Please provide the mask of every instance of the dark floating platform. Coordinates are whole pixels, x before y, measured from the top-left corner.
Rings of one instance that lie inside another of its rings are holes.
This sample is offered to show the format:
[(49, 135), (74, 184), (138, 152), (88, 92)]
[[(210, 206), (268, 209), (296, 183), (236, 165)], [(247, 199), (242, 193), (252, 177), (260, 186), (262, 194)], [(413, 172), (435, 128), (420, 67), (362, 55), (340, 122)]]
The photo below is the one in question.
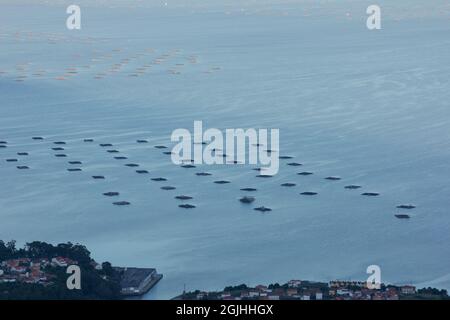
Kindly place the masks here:
[(403, 205), (398, 205), (397, 208), (402, 209), (412, 209), (416, 208), (416, 206), (411, 204), (401, 204)]
[(313, 175), (313, 173), (312, 172), (308, 172), (304, 171), (306, 172), (301, 172), (297, 173), (297, 175), (308, 176), (309, 175)]
[(316, 192), (307, 191), (309, 192), (304, 192), (300, 193), (300, 195), (304, 195), (311, 196), (319, 194)]
[(32, 137), (32, 140), (44, 140), (44, 138), (39, 136), (34, 136), (36, 137)]
[(302, 166), (302, 164), (300, 163), (295, 162), (292, 162), (287, 164), (289, 166)]
[(177, 187), (169, 186), (164, 186), (160, 188), (163, 190), (175, 190), (176, 188)]
[(134, 163), (128, 163), (130, 164), (125, 164), (125, 166), (130, 167), (139, 167), (139, 165)]
[(158, 145), (154, 147), (157, 149), (166, 149), (167, 147), (163, 145)]
[(243, 203), (249, 204), (255, 201), (255, 198), (250, 196), (245, 196), (239, 199), (239, 201)]
[(293, 157), (291, 156), (279, 156), (279, 159), (285, 160), (288, 159), (293, 159)]
[(107, 150), (108, 153), (119, 153), (119, 151), (117, 150)]
[(18, 162), (18, 159), (6, 159), (6, 162)]
[(179, 205), (180, 208), (191, 209), (196, 208), (196, 207), (195, 205), (187, 204), (183, 204)]
[(258, 190), (255, 188), (242, 188), (240, 189), (241, 191), (254, 192)]
[(124, 160), (129, 159), (127, 157), (123, 156), (118, 156), (114, 157), (114, 159), (119, 160)]
[(330, 176), (325, 178), (326, 180), (335, 181), (341, 180), (341, 178), (337, 176)]
[(364, 192), (366, 193), (362, 193), (361, 195), (366, 196), (378, 196), (381, 194), (374, 192)]
[(87, 142), (94, 142), (94, 139), (87, 138), (89, 139), (85, 139), (82, 141)]
[(405, 214), (395, 214), (395, 217), (399, 219), (409, 219), (410, 217), (409, 215)]
[(189, 200), (193, 199), (193, 197), (184, 195), (179, 195), (181, 196), (177, 196), (174, 198), (181, 200)]
[(109, 143), (103, 143), (98, 145), (101, 147), (112, 147), (113, 145)]
[(111, 197), (118, 196), (121, 194), (119, 192), (106, 192), (102, 194), (105, 196)]
[(230, 183), (230, 181), (222, 180), (217, 180), (219, 181), (214, 181), (215, 184), (226, 184)]
[(274, 176), (270, 175), (260, 174), (261, 175), (257, 175), (256, 177), (263, 178), (271, 178)]
[(30, 168), (27, 166), (17, 166), (17, 169), (21, 170), (25, 170)]
[(349, 185), (345, 186), (345, 189), (359, 189), (362, 187), (359, 185)]
[(67, 171), (72, 172), (79, 172), (83, 170), (80, 168), (68, 168)]
[(56, 145), (64, 145), (67, 143), (63, 141), (57, 141), (53, 143)]
[(272, 209), (262, 206), (260, 207), (254, 208), (254, 210), (262, 212), (267, 212), (272, 211)]
[(66, 150), (64, 148), (60, 147), (55, 147), (51, 149), (54, 151), (61, 151)]
[(198, 176), (210, 176), (213, 174), (206, 172), (199, 172), (195, 174)]
[(120, 201), (116, 202), (113, 202), (113, 205), (120, 206), (126, 206), (131, 204), (130, 202), (126, 201)]
[(105, 179), (105, 177), (100, 175), (95, 175), (91, 177), (94, 179)]
[(195, 168), (195, 165), (187, 164), (185, 164), (180, 166), (183, 168)]
[(158, 177), (156, 178), (151, 178), (152, 181), (159, 181), (157, 182), (162, 181), (167, 181), (167, 179), (166, 178)]
[(67, 157), (67, 155), (65, 154), (55, 154), (55, 157)]
[(136, 173), (141, 174), (147, 174), (150, 173), (146, 170), (136, 170)]
[(135, 142), (139, 143), (148, 143), (148, 140), (142, 139), (140, 139)]
[(283, 187), (293, 187), (297, 185), (294, 183), (284, 183), (280, 185)]
[(18, 152), (17, 155), (22, 156), (27, 156), (30, 154), (27, 152)]
[(72, 165), (80, 165), (83, 163), (80, 161), (69, 161), (68, 163)]

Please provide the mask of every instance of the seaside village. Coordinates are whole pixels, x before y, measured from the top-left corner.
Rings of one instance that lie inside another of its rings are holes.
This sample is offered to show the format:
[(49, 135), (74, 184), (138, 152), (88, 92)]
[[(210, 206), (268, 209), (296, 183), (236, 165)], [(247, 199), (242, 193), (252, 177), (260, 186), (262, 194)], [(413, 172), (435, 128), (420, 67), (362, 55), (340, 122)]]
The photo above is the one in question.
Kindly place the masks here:
[[(298, 280), (292, 280), (283, 285), (276, 284), (267, 286), (263, 285), (259, 285), (251, 289), (245, 285), (225, 288), (223, 292), (207, 292), (197, 291), (186, 293), (176, 298), (182, 300), (390, 300), (413, 299), (417, 293), (416, 288), (410, 285), (397, 286), (387, 285), (382, 285), (379, 290), (373, 289), (369, 289), (366, 282), (350, 281), (332, 281), (328, 283), (313, 282)], [(446, 293), (441, 293), (447, 297)]]
[[(52, 279), (56, 276), (45, 272), (45, 268), (49, 266), (54, 267), (66, 267), (70, 265), (77, 264), (77, 262), (68, 258), (59, 256), (51, 259), (44, 258), (38, 259), (22, 258), (6, 260), (0, 263), (0, 283), (13, 283), (18, 282), (48, 285), (52, 284)], [(95, 268), (101, 267), (99, 264)]]

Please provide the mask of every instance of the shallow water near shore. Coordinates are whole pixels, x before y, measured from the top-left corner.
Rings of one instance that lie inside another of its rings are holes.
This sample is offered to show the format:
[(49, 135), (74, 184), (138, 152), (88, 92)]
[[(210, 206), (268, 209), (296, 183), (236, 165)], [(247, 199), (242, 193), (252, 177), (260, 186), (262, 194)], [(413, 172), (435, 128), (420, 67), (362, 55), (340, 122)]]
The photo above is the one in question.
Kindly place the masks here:
[[(448, 16), (408, 17), (395, 12), (387, 16), (379, 33), (366, 30), (364, 5), (351, 4), (351, 19), (343, 10), (319, 9), (289, 15), (270, 13), (217, 10), (102, 8), (83, 9), (83, 28), (78, 32), (66, 31), (64, 8), (3, 6), (0, 11), (0, 138), (8, 147), (0, 149), (0, 240), (16, 239), (20, 244), (30, 241), (77, 242), (87, 246), (97, 261), (108, 261), (117, 266), (154, 267), (165, 277), (144, 299), (170, 299), (186, 289), (218, 290), (228, 285), (282, 282), (295, 278), (322, 281), (337, 279), (366, 280), (366, 267), (373, 264), (381, 266), (383, 282), (398, 284), (406, 283), (450, 289), (449, 267), (450, 219), (450, 128), (450, 45)], [(269, 179), (257, 178), (252, 165), (178, 167), (156, 145), (172, 146), (169, 135), (177, 128), (193, 129), (194, 120), (202, 120), (205, 128), (280, 128), (280, 154), (294, 157), (280, 162), (279, 174)], [(257, 199), (249, 205), (238, 200), (247, 194)], [(395, 208), (403, 203), (417, 206), (409, 211)], [(252, 209), (263, 205), (273, 210), (264, 214)], [(409, 213), (410, 220), (396, 219), (395, 213)], [(180, 194), (194, 197), (187, 202), (174, 199)], [(104, 192), (121, 192), (117, 198), (104, 197)], [(380, 192), (378, 197), (362, 197), (363, 192)], [(113, 206), (114, 201), (130, 201), (129, 206)], [(183, 202), (197, 206), (191, 209), (178, 208)], [(352, 184), (363, 186), (356, 191), (343, 188)], [(310, 190), (319, 193), (314, 196), (299, 195)], [(243, 192), (240, 188), (258, 188), (256, 192)], [(210, 172), (212, 176), (197, 176), (195, 172)], [(282, 183), (296, 183), (292, 188), (281, 187)], [(162, 186), (175, 186), (176, 190), (161, 190)], [(219, 180), (228, 180), (230, 184), (214, 184)], [(66, 169), (80, 167), (82, 171), (71, 172)], [(80, 161), (82, 165), (71, 165), (67, 161)], [(299, 162), (302, 166), (288, 166), (289, 162)], [(138, 168), (124, 166), (130, 163), (140, 164)], [(296, 174), (307, 171), (315, 174), (305, 176)], [(67, 154), (66, 158), (54, 157), (57, 153)], [(151, 181), (160, 176), (168, 181)], [(341, 180), (325, 180), (337, 175)], [(17, 170), (22, 164), (30, 169)], [(114, 156), (128, 157), (118, 161)], [(105, 179), (92, 179), (101, 174)], [(5, 161), (17, 157), (18, 162)], [(135, 173), (147, 169), (148, 174)]]

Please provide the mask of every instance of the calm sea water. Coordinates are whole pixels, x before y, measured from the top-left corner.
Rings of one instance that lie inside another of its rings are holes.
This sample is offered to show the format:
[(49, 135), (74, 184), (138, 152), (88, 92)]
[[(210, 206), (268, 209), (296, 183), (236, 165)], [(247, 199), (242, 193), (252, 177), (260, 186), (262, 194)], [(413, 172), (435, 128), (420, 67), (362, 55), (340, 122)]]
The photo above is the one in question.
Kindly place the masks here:
[[(440, 12), (422, 16), (410, 16), (400, 11), (387, 12), (381, 31), (369, 32), (365, 26), (365, 7), (363, 3), (344, 9), (317, 7), (290, 11), (274, 7), (267, 11), (244, 11), (227, 8), (203, 10), (178, 9), (82, 8), (82, 31), (66, 31), (64, 7), (0, 6), (0, 140), (8, 141), (8, 147), (0, 149), (0, 239), (19, 241), (78, 242), (87, 245), (95, 259), (123, 266), (156, 267), (165, 277), (146, 298), (153, 299), (171, 298), (186, 289), (218, 290), (229, 284), (283, 282), (295, 278), (315, 280), (350, 279), (364, 280), (366, 267), (374, 263), (382, 268), (382, 281), (450, 288), (449, 257), (450, 225), (450, 128), (449, 90), (450, 58), (449, 18)], [(194, 169), (177, 168), (155, 145), (170, 145), (170, 133), (177, 128), (193, 129), (193, 120), (203, 120), (205, 127), (228, 128), (280, 128), (280, 154), (293, 156), (303, 167), (291, 167), (282, 159), (278, 176), (260, 180), (250, 166), (200, 166)], [(255, 205), (240, 204), (243, 186), (257, 188)], [(397, 204), (415, 204), (408, 221), (394, 218)], [(132, 202), (130, 207), (115, 207), (103, 192), (120, 191), (120, 199)], [(174, 195), (191, 194), (194, 210), (180, 209)], [(129, 160), (116, 160), (98, 143), (110, 143)], [(82, 161), (83, 172), (67, 172), (68, 161)], [(142, 176), (123, 164), (130, 161), (151, 173)], [(262, 215), (251, 208), (262, 204), (274, 210)], [(65, 141), (64, 151), (52, 151), (54, 141)], [(343, 188), (349, 184), (361, 184), (362, 190), (350, 191)], [(380, 197), (362, 197), (360, 192), (380, 192)], [(316, 197), (299, 196), (302, 191), (317, 191)], [(178, 187), (173, 192), (159, 189), (164, 184)], [(153, 182), (149, 177), (166, 177), (168, 182)], [(213, 180), (231, 180), (229, 185), (215, 185)], [(287, 181), (298, 184), (291, 189), (279, 186)], [(198, 171), (212, 172), (210, 177), (196, 177)], [(341, 176), (340, 182), (323, 180), (328, 176)], [(105, 181), (92, 180), (91, 175), (105, 175)], [(44, 141), (32, 141), (33, 135), (46, 137)], [(29, 165), (29, 170), (16, 170), (17, 165)], [(298, 176), (301, 171), (315, 172), (310, 176)], [(95, 143), (83, 143), (84, 138), (95, 138)], [(136, 139), (147, 139), (149, 144), (137, 144)], [(66, 153), (68, 158), (54, 157), (55, 153)], [(18, 164), (4, 161), (18, 157)], [(28, 152), (29, 156), (17, 156), (17, 152)]]

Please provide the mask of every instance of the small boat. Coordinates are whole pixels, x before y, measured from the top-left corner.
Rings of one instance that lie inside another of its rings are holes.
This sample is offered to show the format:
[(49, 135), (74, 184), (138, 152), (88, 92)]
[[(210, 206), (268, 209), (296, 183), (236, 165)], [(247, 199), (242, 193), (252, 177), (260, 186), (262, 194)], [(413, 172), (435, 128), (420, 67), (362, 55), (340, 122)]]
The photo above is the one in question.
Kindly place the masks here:
[(65, 154), (55, 154), (55, 157), (67, 157), (67, 155)]
[(160, 188), (163, 190), (173, 190), (177, 188), (170, 186), (169, 186), (164, 186)]
[(129, 164), (125, 164), (125, 166), (130, 167), (139, 167), (139, 165), (134, 163), (127, 163)]
[(121, 194), (118, 192), (106, 192), (102, 194), (105, 196), (111, 197), (115, 196), (119, 196)]
[(148, 141), (143, 139), (139, 139), (138, 141), (137, 139), (137, 143), (148, 143)]
[(157, 149), (166, 149), (167, 147), (163, 145), (158, 145), (154, 147)]
[(260, 174), (261, 175), (257, 175), (256, 177), (263, 178), (271, 178), (274, 176), (270, 175)]
[(195, 166), (190, 164), (184, 164), (186, 165), (181, 165), (182, 168), (195, 168)]
[(191, 209), (196, 208), (196, 207), (195, 205), (187, 204), (183, 204), (179, 205), (180, 208)]
[(55, 147), (51, 149), (54, 151), (61, 151), (66, 150), (64, 148), (60, 147)]
[(292, 159), (294, 157), (290, 156), (279, 156), (279, 159), (284, 160), (288, 159)]
[(105, 177), (100, 175), (95, 175), (91, 177), (94, 179), (105, 179)]
[(119, 151), (117, 150), (107, 150), (108, 153), (119, 153)]
[(311, 196), (319, 194), (316, 192), (307, 191), (309, 192), (303, 192), (299, 194), (304, 195)]
[(7, 145), (1, 144), (0, 143), (0, 148), (7, 148)]
[(174, 153), (170, 151), (166, 151), (164, 152), (163, 153), (163, 154), (167, 155), (171, 155)]
[(341, 180), (341, 178), (337, 176), (329, 176), (325, 178), (326, 180), (335, 181)]
[(174, 198), (181, 200), (188, 200), (193, 199), (193, 197), (184, 195), (179, 195), (181, 196), (177, 196)]
[(7, 144), (9, 142), (5, 141), (0, 141), (0, 144)]
[(301, 163), (293, 162), (291, 163), (286, 164), (289, 166), (302, 166), (302, 164)]
[(398, 205), (397, 208), (402, 209), (412, 209), (416, 208), (416, 206), (411, 204), (405, 204), (401, 205)]
[(80, 161), (70, 161), (67, 163), (74, 165), (80, 165), (83, 163)]
[(123, 156), (118, 156), (114, 157), (114, 159), (119, 160), (124, 160), (129, 159), (127, 157)]
[(405, 214), (395, 214), (395, 217), (399, 219), (409, 219), (410, 217), (409, 215)]
[(210, 176), (213, 174), (206, 172), (199, 172), (195, 174), (198, 176)]
[(281, 186), (286, 187), (293, 187), (297, 185), (294, 183), (284, 183), (282, 184), (281, 185)]
[(25, 170), (30, 168), (27, 166), (17, 166), (17, 169), (21, 170)]
[(167, 179), (165, 178), (160, 177), (156, 178), (153, 178), (150, 180), (155, 181), (159, 181), (157, 182), (162, 181), (167, 181)]
[(222, 180), (217, 180), (219, 181), (214, 181), (215, 184), (226, 184), (230, 183), (230, 181)]
[(6, 162), (18, 162), (18, 159), (6, 159)]
[(80, 168), (68, 168), (67, 171), (72, 172), (78, 172), (83, 170)]
[(31, 138), (33, 139), (31, 140), (44, 140), (44, 138), (43, 137), (36, 136)]
[(242, 188), (239, 190), (249, 192), (254, 192), (258, 190), (255, 188)]
[(56, 145), (64, 145), (67, 143), (63, 141), (57, 141), (53, 143)]
[(254, 208), (254, 210), (262, 212), (267, 212), (272, 211), (272, 209), (262, 206), (260, 207)]
[(358, 189), (362, 187), (358, 185), (348, 185), (344, 187), (346, 188), (344, 189)]
[(308, 176), (309, 175), (313, 175), (313, 173), (311, 172), (301, 172), (297, 173), (297, 175)]
[(136, 173), (141, 174), (147, 174), (150, 173), (146, 170), (136, 170)]
[(85, 139), (82, 141), (87, 142), (92, 142), (95, 140), (91, 139)]
[(98, 145), (101, 147), (112, 147), (113, 145), (109, 143), (103, 143)]
[(126, 201), (120, 201), (112, 203), (117, 206), (123, 206), (130, 205), (130, 202)]
[(379, 193), (373, 192), (364, 192), (366, 193), (362, 193), (361, 195), (366, 196), (373, 196), (371, 197), (375, 196), (379, 196)]
[(28, 156), (29, 155), (28, 152), (18, 152), (17, 155), (22, 156)]
[(255, 201), (255, 198), (250, 196), (245, 196), (239, 199), (239, 201), (243, 203), (249, 204)]

